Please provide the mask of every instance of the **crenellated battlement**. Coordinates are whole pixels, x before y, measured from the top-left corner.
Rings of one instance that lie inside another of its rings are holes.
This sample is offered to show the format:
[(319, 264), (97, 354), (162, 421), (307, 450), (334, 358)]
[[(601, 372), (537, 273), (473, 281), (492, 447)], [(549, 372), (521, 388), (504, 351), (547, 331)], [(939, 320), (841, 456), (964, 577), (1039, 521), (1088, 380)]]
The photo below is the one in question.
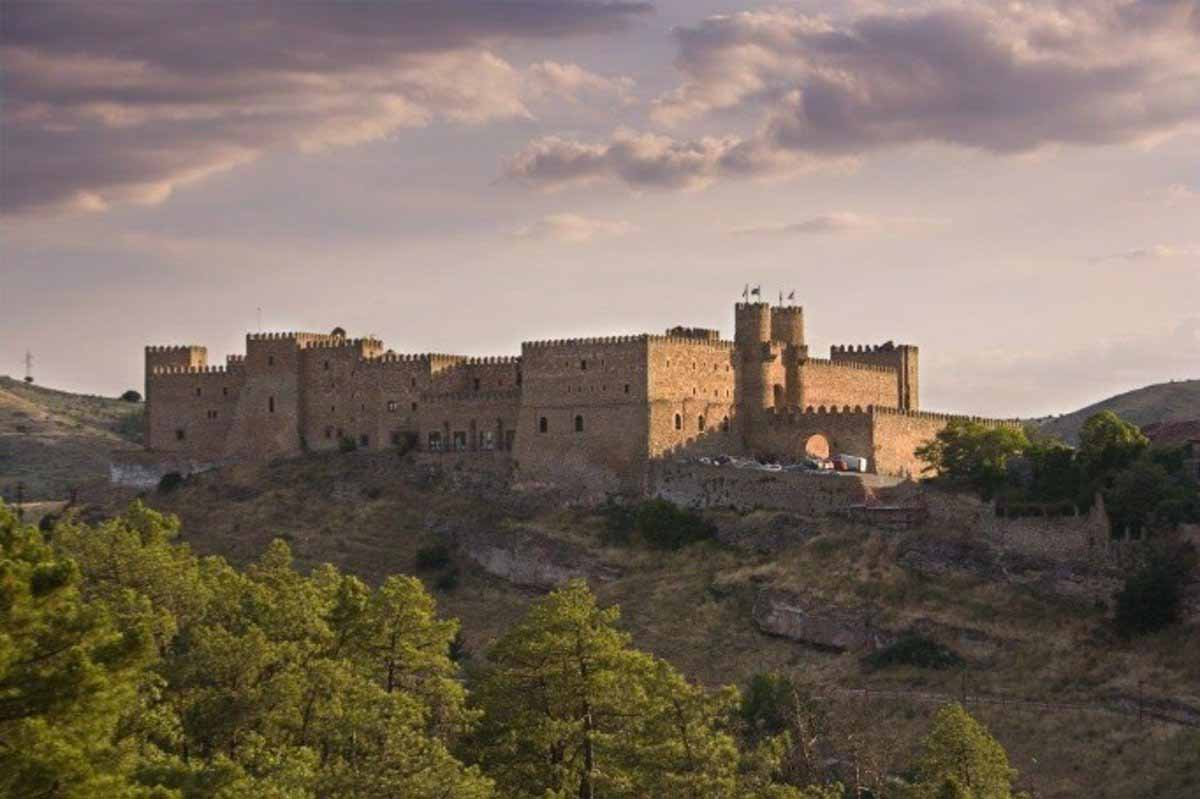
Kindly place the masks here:
[(301, 342), (301, 348), (305, 350), (332, 349), (351, 349), (365, 347), (383, 347), (382, 340), (367, 336), (369, 337), (355, 338), (329, 337), (313, 340), (305, 340)]
[(898, 370), (894, 367), (877, 364), (873, 364), (850, 361), (838, 361), (810, 357), (800, 362), (804, 365), (815, 366), (819, 368), (853, 369), (863, 371), (881, 372), (895, 375)]
[(562, 347), (595, 346), (636, 343), (645, 341), (650, 337), (646, 334), (632, 334), (615, 336), (540, 340), (522, 342), (522, 348), (527, 347), (535, 349), (542, 349)]
[(149, 345), (144, 348), (146, 354), (151, 355), (161, 355), (166, 354), (179, 355), (190, 354), (196, 352), (206, 352), (207, 348), (200, 345)]
[(890, 341), (879, 345), (835, 345), (831, 346), (831, 355), (862, 354), (894, 353), (909, 349), (916, 349), (915, 345), (908, 345), (902, 344), (898, 345)]
[(859, 416), (867, 419), (873, 414), (874, 406), (848, 405), (839, 406), (835, 405), (828, 406), (822, 405), (817, 407), (812, 406), (802, 409), (798, 407), (772, 408), (764, 412), (768, 415), (768, 421), (773, 424), (794, 424), (816, 417), (834, 416), (843, 417)]
[(181, 367), (166, 366), (168, 367), (155, 367), (151, 369), (150, 374), (155, 377), (164, 376), (208, 375), (219, 374), (223, 375), (229, 373), (229, 369), (225, 366)]
[(995, 426), (1002, 426), (1017, 429), (1023, 428), (1024, 422), (1019, 419), (1000, 419), (970, 415), (954, 414), (926, 411), (901, 409), (879, 406), (872, 408), (872, 412), (877, 415), (901, 416), (906, 418), (923, 419), (947, 422), (970, 422)]

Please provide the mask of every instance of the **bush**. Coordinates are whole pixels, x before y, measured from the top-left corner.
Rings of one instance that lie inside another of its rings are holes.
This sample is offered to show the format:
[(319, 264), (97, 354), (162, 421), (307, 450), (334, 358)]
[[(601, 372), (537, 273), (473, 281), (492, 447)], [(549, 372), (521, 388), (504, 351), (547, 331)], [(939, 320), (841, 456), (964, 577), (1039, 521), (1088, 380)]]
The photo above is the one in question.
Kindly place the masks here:
[(184, 483), (185, 479), (181, 473), (173, 471), (164, 474), (160, 479), (157, 489), (160, 493), (170, 493), (179, 487)]
[(717, 528), (697, 513), (681, 508), (666, 500), (654, 499), (642, 503), (636, 512), (635, 523), (636, 529), (648, 545), (661, 549), (676, 550), (694, 542), (714, 539)]
[(1123, 587), (1115, 596), (1115, 623), (1122, 636), (1131, 637), (1156, 632), (1180, 621), (1183, 593), (1196, 567), (1196, 552), (1190, 545), (1166, 548), (1153, 552), (1142, 565), (1127, 577)]
[(417, 448), (418, 440), (417, 434), (412, 432), (406, 432), (397, 434), (393, 436), (393, 443), (398, 455), (402, 457), (406, 455)]
[(909, 632), (889, 646), (863, 657), (861, 662), (866, 667), (872, 669), (881, 669), (893, 666), (905, 665), (920, 668), (942, 670), (961, 667), (966, 662), (957, 653), (918, 633)]
[(459, 572), (457, 568), (453, 568), (439, 576), (435, 582), (435, 588), (445, 592), (452, 592), (458, 587), (459, 581)]
[(339, 450), (344, 453), (348, 453), (356, 451), (358, 448), (357, 442), (352, 437), (344, 436), (339, 439)]
[(440, 570), (452, 564), (452, 555), (448, 547), (442, 543), (420, 548), (416, 553), (415, 564), (417, 570), (426, 572)]
[(601, 544), (608, 546), (627, 546), (631, 544), (636, 524), (637, 510), (636, 506), (621, 502), (610, 495), (598, 511), (604, 520), (605, 526), (601, 533)]
[(138, 403), (142, 401), (142, 396), (138, 391), (130, 389), (124, 392), (120, 397), (121, 400), (131, 403)]

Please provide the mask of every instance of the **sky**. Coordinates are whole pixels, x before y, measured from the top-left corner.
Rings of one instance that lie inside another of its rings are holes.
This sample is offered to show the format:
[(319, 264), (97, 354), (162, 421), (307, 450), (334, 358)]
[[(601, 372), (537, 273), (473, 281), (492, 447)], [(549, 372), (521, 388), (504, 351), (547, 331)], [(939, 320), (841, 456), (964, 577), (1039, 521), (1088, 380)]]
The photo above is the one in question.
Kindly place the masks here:
[(747, 0), (307, 0), (303, 2), (128, 0), (113, 3), (0, 0), (0, 374), (22, 375), (28, 350), (41, 385), (112, 395), (141, 386), (145, 344), (203, 344), (214, 364), (243, 349), (247, 330), (345, 330), (380, 336), (396, 352), (517, 353), (523, 340), (660, 331), (678, 324), (719, 328), (731, 338), (734, 305), (746, 284), (760, 285), (767, 300), (792, 291), (805, 307), (810, 345), (819, 356), (832, 344), (911, 343), (921, 347), (923, 408), (1009, 417), (1066, 412), (1139, 385), (1200, 376), (1200, 0), (1134, 0), (754, 3)]

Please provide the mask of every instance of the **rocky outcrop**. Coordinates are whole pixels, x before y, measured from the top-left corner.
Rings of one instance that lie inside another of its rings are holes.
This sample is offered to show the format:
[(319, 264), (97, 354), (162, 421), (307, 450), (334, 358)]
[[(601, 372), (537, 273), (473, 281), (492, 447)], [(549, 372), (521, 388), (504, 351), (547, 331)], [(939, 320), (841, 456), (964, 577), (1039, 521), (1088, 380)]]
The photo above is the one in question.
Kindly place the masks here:
[(441, 531), (458, 552), (489, 574), (515, 585), (542, 590), (551, 590), (575, 578), (582, 578), (592, 581), (606, 581), (617, 578), (621, 573), (616, 568), (602, 562), (582, 547), (553, 537), (537, 530), (522, 528), (518, 529), (491, 529), (445, 530)]
[(886, 646), (894, 641), (896, 636), (893, 631), (882, 629), (873, 622), (873, 614), (868, 608), (855, 608), (839, 606), (794, 592), (767, 588), (758, 594), (754, 604), (753, 621), (763, 633), (789, 639), (823, 650), (835, 652), (858, 651)]

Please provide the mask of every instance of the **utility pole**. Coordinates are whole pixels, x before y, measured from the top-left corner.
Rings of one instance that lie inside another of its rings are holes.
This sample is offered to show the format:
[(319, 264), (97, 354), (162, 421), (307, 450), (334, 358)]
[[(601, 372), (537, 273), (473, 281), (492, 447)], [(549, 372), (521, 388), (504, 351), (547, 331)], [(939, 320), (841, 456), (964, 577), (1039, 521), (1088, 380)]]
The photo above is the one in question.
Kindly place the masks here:
[(31, 351), (27, 350), (24, 358), (25, 368), (25, 373), (24, 382), (31, 385), (34, 381), (32, 372), (33, 364), (33, 357)]

